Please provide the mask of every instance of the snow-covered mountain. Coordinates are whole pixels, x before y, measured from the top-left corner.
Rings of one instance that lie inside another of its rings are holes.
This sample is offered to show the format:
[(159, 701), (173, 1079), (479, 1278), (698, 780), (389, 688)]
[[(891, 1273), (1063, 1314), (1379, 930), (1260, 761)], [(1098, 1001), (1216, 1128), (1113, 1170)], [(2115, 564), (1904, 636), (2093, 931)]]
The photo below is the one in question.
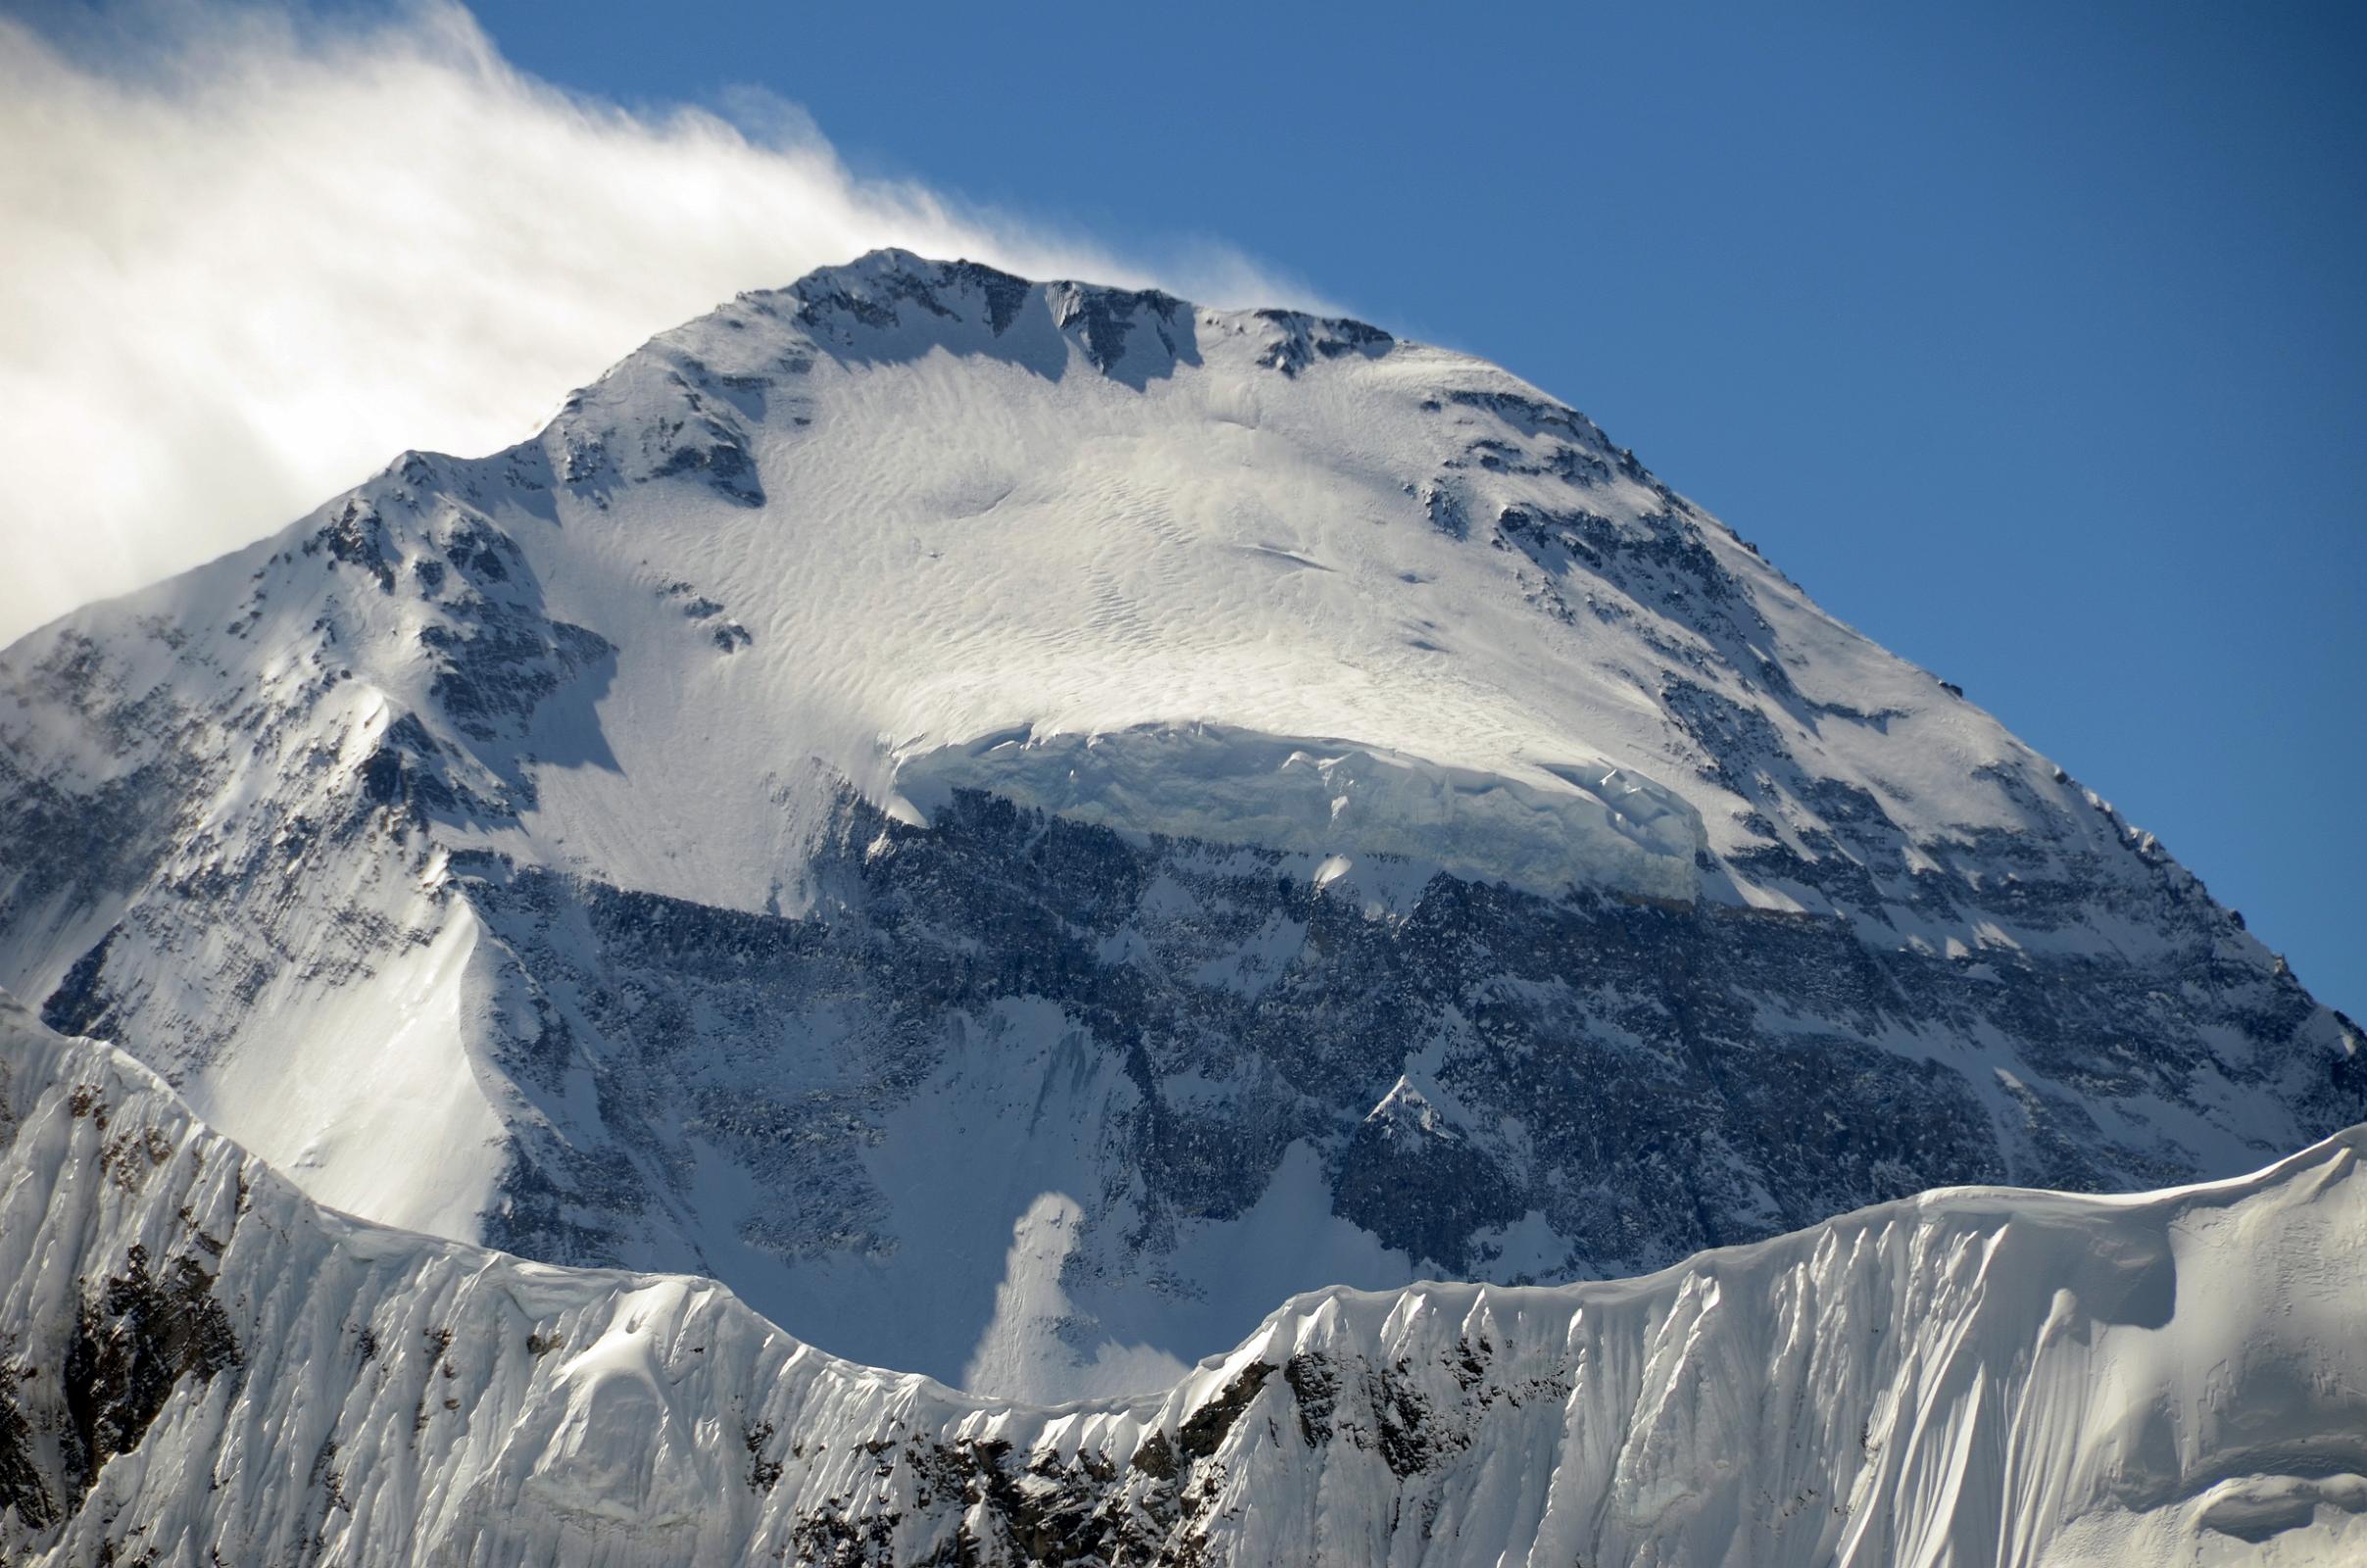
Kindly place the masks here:
[(1046, 1399), (1161, 1389), (1296, 1291), (1449, 1278), (1548, 1283), (1635, 1272), (1945, 1183), (2116, 1189), (2237, 1174), (2367, 1116), (2361, 1043), (2165, 853), (1952, 689), (1859, 637), (1575, 413), (1498, 368), (1348, 321), (1239, 312), (883, 253), (726, 307), (637, 351), (518, 448), (473, 462), (415, 454), (273, 538), (164, 585), (73, 614), (0, 654), (0, 977), (61, 1029), (115, 1039), (322, 1203), (545, 1261), (704, 1273), (828, 1350), (989, 1394)]
[(2367, 1549), (2367, 1185), (2355, 1130), (2240, 1180), (2130, 1199), (1963, 1188), (1878, 1206), (1633, 1281), (1546, 1288), (1423, 1284), (1380, 1294), (1335, 1289), (1293, 1298), (1166, 1390), (1041, 1409), (841, 1361), (788, 1337), (708, 1279), (555, 1268), (337, 1215), (194, 1118), (161, 1080), (109, 1047), (60, 1039), (0, 997), (0, 1556), (27, 1564), (524, 1564), (951, 1563), (1560, 1565), (2194, 1564), (2360, 1561)]

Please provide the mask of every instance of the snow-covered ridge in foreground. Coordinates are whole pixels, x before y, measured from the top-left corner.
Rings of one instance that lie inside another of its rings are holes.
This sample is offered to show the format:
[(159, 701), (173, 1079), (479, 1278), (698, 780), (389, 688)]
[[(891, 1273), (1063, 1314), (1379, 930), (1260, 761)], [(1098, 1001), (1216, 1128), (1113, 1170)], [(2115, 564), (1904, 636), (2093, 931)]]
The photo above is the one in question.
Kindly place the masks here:
[(423, 1563), (1098, 1562), (1505, 1564), (2334, 1563), (2367, 1553), (2367, 1130), (2353, 1130), (2242, 1180), (2120, 1200), (1969, 1188), (1885, 1204), (1633, 1281), (1551, 1288), (1441, 1285), (1299, 1296), (1161, 1396), (1040, 1409), (832, 1359), (770, 1326), (711, 1281), (552, 1267), (370, 1224), (317, 1206), (262, 1162), (198, 1123), (163, 1081), (110, 1047), (60, 1038), (0, 996), (0, 1322), (15, 1375), (0, 1387), (0, 1550), (12, 1561)]
[(1211, 724), (1188, 727), (1141, 726), (1096, 735), (996, 734), (908, 757), (894, 777), (902, 797), (924, 812), (940, 808), (960, 790), (979, 790), (1030, 808), (1137, 835), (1158, 834), (1327, 858), (1337, 871), (1358, 857), (1378, 855), (1412, 860), (1468, 880), (1503, 883), (1550, 899), (1575, 886), (1602, 885), (1678, 902), (1690, 902), (1697, 882), (1695, 857), (1704, 844), (1700, 818), (1680, 796), (1608, 765), (1555, 767), (1561, 787), (1549, 790), (1498, 775), (1338, 740), (1275, 736)]

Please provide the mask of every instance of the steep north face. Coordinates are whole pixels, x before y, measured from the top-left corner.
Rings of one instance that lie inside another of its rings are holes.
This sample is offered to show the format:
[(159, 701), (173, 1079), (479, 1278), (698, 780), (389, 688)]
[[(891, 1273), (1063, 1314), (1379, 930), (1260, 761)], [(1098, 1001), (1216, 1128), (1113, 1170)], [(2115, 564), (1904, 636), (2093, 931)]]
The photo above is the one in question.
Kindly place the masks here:
[(1576, 413), (1495, 368), (1347, 321), (1238, 312), (884, 253), (734, 302), (625, 359), (527, 443), (477, 461), (413, 454), (277, 536), (159, 587), (72, 614), (0, 654), (0, 977), (60, 1029), (116, 1039), (324, 1203), (539, 1259), (705, 1272), (824, 1348), (995, 1394), (1043, 1398), (1162, 1388), (1296, 1290), (1435, 1278), (1548, 1283), (1636, 1271), (1945, 1183), (2116, 1189), (2236, 1174), (2367, 1116), (2361, 1042), (2155, 843), (1946, 685), (1860, 638)]

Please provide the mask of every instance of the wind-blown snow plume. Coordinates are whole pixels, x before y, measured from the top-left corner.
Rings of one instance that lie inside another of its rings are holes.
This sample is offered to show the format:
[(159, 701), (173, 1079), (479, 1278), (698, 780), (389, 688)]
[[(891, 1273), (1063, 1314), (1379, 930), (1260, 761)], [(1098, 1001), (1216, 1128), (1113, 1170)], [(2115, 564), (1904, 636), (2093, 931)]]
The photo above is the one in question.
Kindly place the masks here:
[[(63, 44), (10, 19), (0, 28), (0, 231), (9, 235), (0, 305), (0, 466), (13, 479), (0, 533), (12, 568), (0, 582), (0, 645), (82, 600), (130, 588), (260, 536), (406, 447), (478, 453), (529, 434), (565, 395), (641, 339), (746, 288), (772, 286), (886, 242), (990, 260), (1032, 273), (1148, 281), (1146, 270), (911, 183), (857, 178), (794, 105), (740, 98), (732, 121), (686, 107), (643, 115), (566, 93), (509, 67), (465, 9), (433, 2), (370, 24), (330, 24), (278, 10), (142, 8), (113, 14), (106, 36)], [(1232, 252), (1208, 247), (1156, 270), (1201, 298), (1268, 304), (1287, 294)]]

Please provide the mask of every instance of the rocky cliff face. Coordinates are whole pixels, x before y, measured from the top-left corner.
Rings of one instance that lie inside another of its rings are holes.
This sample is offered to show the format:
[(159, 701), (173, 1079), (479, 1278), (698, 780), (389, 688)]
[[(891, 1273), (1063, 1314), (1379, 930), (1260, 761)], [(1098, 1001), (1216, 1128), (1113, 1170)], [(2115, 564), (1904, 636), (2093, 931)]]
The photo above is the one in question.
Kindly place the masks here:
[(1039, 1399), (1162, 1387), (1294, 1291), (1422, 1277), (1543, 1283), (1633, 1272), (1945, 1183), (2009, 1181), (2096, 1191), (2233, 1174), (2367, 1116), (2360, 1042), (2157, 845), (1939, 681), (1867, 644), (1575, 414), (1495, 368), (1339, 320), (1235, 313), (886, 254), (736, 303), (639, 351), (520, 448), (470, 463), (415, 455), (274, 538), (158, 589), (74, 614), (0, 655), (0, 975), (62, 1029), (116, 1038), (325, 1203), (551, 1261), (700, 1271), (834, 1352)]
[(1424, 1284), (1381, 1294), (1333, 1289), (1288, 1300), (1228, 1349), (1144, 1396), (1039, 1409), (841, 1361), (786, 1336), (707, 1279), (556, 1269), (323, 1211), (265, 1164), (196, 1121), (161, 1081), (108, 1047), (63, 1041), (0, 999), (0, 1549), (13, 1563), (745, 1564), (1555, 1564), (1622, 1561), (1752, 1567), (1961, 1560), (2012, 1565), (2354, 1560), (2367, 1545), (2367, 1339), (2355, 1332), (2367, 1268), (2358, 1132), (2236, 1182), (2133, 1200), (1966, 1189), (1875, 1207), (1636, 1281), (1550, 1288)]

